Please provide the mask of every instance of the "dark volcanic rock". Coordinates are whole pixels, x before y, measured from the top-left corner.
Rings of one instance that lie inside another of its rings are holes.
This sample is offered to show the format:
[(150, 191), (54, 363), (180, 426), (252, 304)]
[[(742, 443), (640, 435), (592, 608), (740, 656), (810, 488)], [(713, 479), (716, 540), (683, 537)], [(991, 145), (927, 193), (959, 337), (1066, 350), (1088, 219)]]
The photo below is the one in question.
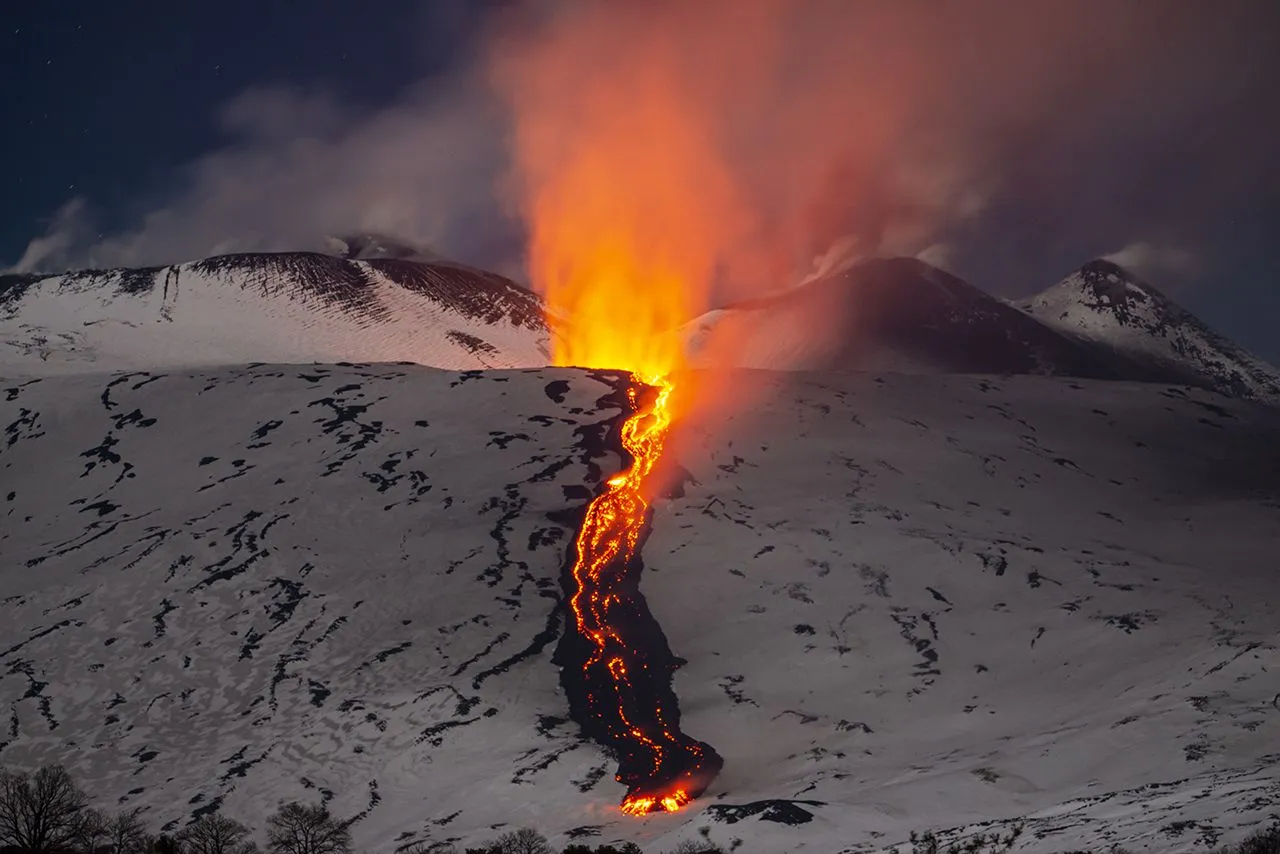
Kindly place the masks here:
[(826, 806), (822, 801), (772, 799), (738, 805), (716, 804), (708, 806), (706, 811), (717, 820), (731, 824), (752, 817), (757, 817), (761, 820), (793, 825), (808, 823), (813, 820), (813, 813), (801, 806), (817, 807)]

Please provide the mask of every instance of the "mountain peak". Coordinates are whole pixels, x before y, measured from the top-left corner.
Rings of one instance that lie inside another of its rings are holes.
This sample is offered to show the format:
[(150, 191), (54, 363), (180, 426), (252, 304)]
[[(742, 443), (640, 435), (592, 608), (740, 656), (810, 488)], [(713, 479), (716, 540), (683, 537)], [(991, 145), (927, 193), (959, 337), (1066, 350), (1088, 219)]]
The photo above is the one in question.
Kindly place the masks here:
[(1074, 275), (1067, 278), (1059, 285), (1064, 285), (1075, 280), (1080, 285), (1087, 286), (1095, 296), (1108, 298), (1112, 300), (1138, 300), (1151, 299), (1170, 306), (1177, 306), (1171, 299), (1150, 284), (1119, 264), (1103, 259), (1095, 259), (1082, 266)]
[(1018, 304), (1024, 311), (1044, 323), (1078, 339), (1101, 345), (1151, 365), (1176, 371), (1195, 384), (1206, 385), (1222, 393), (1265, 400), (1280, 400), (1280, 371), (1231, 342), (1160, 291), (1114, 262), (1098, 259), (1088, 263), (1052, 287)]
[(1064, 306), (1080, 304), (1094, 311), (1110, 314), (1122, 325), (1144, 327), (1150, 331), (1173, 324), (1198, 323), (1190, 313), (1156, 288), (1119, 265), (1105, 259), (1095, 259), (1047, 290), (1032, 298), (1028, 306), (1037, 317), (1043, 308), (1058, 309)]
[(1097, 258), (1083, 265), (1078, 272), (1083, 275), (1108, 277), (1113, 276), (1124, 279), (1131, 279), (1136, 281), (1136, 277), (1128, 270), (1116, 263), (1102, 258)]

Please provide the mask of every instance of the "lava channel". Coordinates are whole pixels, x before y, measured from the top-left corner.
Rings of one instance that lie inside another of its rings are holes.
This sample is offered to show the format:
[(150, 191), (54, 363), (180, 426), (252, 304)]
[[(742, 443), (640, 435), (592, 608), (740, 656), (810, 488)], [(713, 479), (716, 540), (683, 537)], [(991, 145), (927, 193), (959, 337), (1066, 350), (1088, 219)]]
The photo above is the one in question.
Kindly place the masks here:
[(650, 530), (652, 511), (643, 489), (662, 453), (671, 418), (668, 405), (673, 386), (666, 377), (633, 378), (626, 388), (630, 411), (619, 430), (624, 459), (630, 456), (630, 466), (609, 480), (588, 506), (568, 558), (565, 585), (576, 630), (565, 632), (555, 656), (573, 717), (590, 737), (613, 751), (620, 765), (615, 779), (627, 787), (620, 809), (630, 815), (677, 810), (704, 792), (724, 762), (711, 746), (681, 733), (678, 702), (672, 688), (672, 674), (683, 662), (675, 657), (639, 590), (641, 547)]

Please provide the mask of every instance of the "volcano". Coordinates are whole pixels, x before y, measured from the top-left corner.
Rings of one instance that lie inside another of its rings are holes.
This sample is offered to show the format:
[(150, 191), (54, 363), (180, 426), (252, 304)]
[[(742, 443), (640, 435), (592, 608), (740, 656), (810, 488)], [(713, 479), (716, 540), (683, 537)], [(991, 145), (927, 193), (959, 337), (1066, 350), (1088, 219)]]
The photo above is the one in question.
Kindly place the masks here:
[[(919, 272), (940, 306), (928, 324), (990, 315), (1069, 343), (1032, 349), (1062, 371), (962, 373), (945, 361), (960, 345), (898, 338), (916, 372), (854, 371), (860, 362), (810, 362), (805, 370), (731, 369), (707, 378), (755, 401), (714, 426), (677, 421), (662, 434), (661, 464), (677, 475), (672, 489), (645, 488), (627, 559), (599, 564), (639, 708), (663, 713), (636, 721), (647, 738), (664, 721), (680, 761), (664, 766), (615, 730), (618, 681), (589, 663), (597, 647), (574, 626), (575, 568), (589, 510), (638, 469), (622, 427), (645, 428), (651, 391), (626, 372), (576, 368), (462, 369), (338, 360), (331, 341), (265, 337), (244, 341), (244, 362), (284, 349), (309, 362), (189, 366), (181, 349), (156, 350), (147, 369), (118, 370), (117, 357), (143, 361), (155, 339), (119, 323), (93, 360), (9, 352), (0, 389), (0, 761), (8, 769), (62, 761), (104, 809), (139, 807), (151, 828), (171, 830), (214, 810), (258, 827), (279, 800), (323, 801), (367, 849), (484, 841), (500, 826), (536, 826), (559, 843), (635, 841), (656, 852), (699, 835), (760, 851), (879, 850), (933, 828), (947, 841), (1022, 824), (1021, 851), (1101, 849), (1197, 850), (1239, 838), (1280, 810), (1276, 668), (1280, 659), (1274, 554), (1280, 546), (1280, 409), (1193, 383), (1075, 375), (1094, 369), (1071, 354), (1109, 352), (953, 282), (911, 262), (880, 267)], [(230, 293), (228, 324), (288, 317), (291, 330), (340, 328), (376, 353), (398, 321), (327, 301), (290, 274), (249, 285), (239, 261), (199, 287)], [(81, 314), (132, 304), (123, 270), (101, 277), (6, 280), (6, 336), (61, 299)], [(483, 287), (429, 298), (437, 325), (419, 329), (421, 340), (440, 343), (463, 322), (488, 341), (540, 342), (550, 333)], [(697, 799), (637, 818), (618, 809), (619, 796), (660, 801), (680, 790)], [(312, 270), (367, 270), (363, 261), (299, 255)], [(234, 337), (213, 338), (206, 358), (229, 358)], [(425, 347), (423, 360), (459, 352)], [(281, 262), (254, 255), (254, 270)]]

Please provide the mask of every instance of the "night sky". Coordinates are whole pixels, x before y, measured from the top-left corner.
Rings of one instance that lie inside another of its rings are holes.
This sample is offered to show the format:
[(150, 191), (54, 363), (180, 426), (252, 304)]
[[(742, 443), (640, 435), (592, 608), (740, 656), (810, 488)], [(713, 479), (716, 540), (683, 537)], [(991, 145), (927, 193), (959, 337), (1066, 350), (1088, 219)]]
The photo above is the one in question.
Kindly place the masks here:
[(237, 0), (215, 4), (147, 2), (101, 3), (90, 0), (56, 0), (50, 4), (8, 4), (3, 14), (0, 103), (11, 130), (0, 198), (3, 208), (0, 259), (12, 262), (59, 207), (75, 196), (88, 198), (106, 219), (98, 225), (108, 231), (122, 228), (181, 184), (183, 165), (229, 142), (214, 116), (234, 96), (254, 86), (279, 84), (320, 89), (372, 109), (394, 102), (409, 85), (447, 71), (464, 58), (487, 5), (479, 0), (425, 3), (420, 0), (379, 0), (373, 13), (341, 0), (315, 0), (302, 6), (288, 0)]
[[(380, 0), (363, 8), (351, 2), (262, 0), (200, 4), (55, 0), (48, 3), (9, 3), (0, 14), (0, 99), (7, 122), (5, 168), (0, 178), (0, 268), (60, 269), (68, 266), (164, 263), (235, 249), (307, 248), (324, 232), (342, 228), (384, 230), (476, 264), (518, 274), (521, 233), (495, 189), (504, 170), (504, 118), (475, 71), (482, 64), (482, 29), (498, 3), (475, 0)], [(1274, 363), (1280, 363), (1280, 155), (1280, 3), (1231, 0), (1219, 4), (1135, 0), (1122, 5), (1135, 34), (1099, 60), (1078, 43), (1030, 45), (1027, 56), (1060, 56), (1060, 67), (1106, 66), (1108, 73), (1054, 81), (1035, 101), (1055, 106), (1022, 122), (1003, 120), (993, 155), (1002, 170), (979, 215), (937, 226), (949, 269), (999, 296), (1020, 296), (1044, 288), (1089, 259), (1144, 244), (1142, 275), (1210, 323)], [(993, 107), (985, 100), (963, 127), (985, 127)], [(1061, 7), (1084, 11), (1090, 0)]]

